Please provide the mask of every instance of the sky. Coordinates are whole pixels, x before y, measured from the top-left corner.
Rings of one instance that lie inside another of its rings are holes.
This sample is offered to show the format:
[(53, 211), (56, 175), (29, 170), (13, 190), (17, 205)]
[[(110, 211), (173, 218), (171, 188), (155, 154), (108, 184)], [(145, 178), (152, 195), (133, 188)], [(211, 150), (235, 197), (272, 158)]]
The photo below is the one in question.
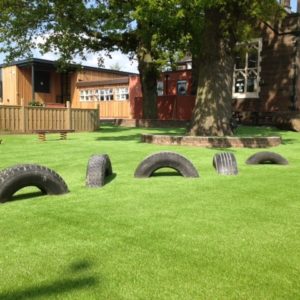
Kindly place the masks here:
[[(111, 53), (112, 58), (109, 58), (104, 55), (103, 54), (104, 60), (104, 67), (110, 69), (113, 65), (118, 64), (121, 68), (122, 71), (126, 71), (131, 72), (138, 73), (137, 66), (137, 61), (135, 60), (130, 60), (127, 55), (123, 54), (119, 51), (116, 51)], [(98, 66), (97, 57), (97, 56), (92, 54), (88, 56), (86, 61), (82, 61), (76, 60), (77, 63), (80, 63), (84, 65), (96, 67)], [(40, 58), (48, 60), (54, 60), (59, 58), (51, 53), (50, 53), (43, 55), (37, 52), (33, 52), (35, 58)], [(292, 11), (296, 11), (297, 1), (298, 0), (291, 0)], [(4, 55), (0, 53), (0, 63), (3, 63), (4, 59)]]
[[(108, 57), (103, 54), (104, 60), (104, 68), (110, 69), (113, 65), (118, 64), (120, 67), (122, 71), (126, 71), (131, 72), (138, 73), (137, 66), (137, 61), (135, 60), (130, 60), (128, 56), (124, 54), (123, 54), (119, 51), (114, 51), (116, 52), (111, 52), (111, 58)], [(91, 54), (87, 56), (87, 60), (86, 61), (82, 61), (78, 59), (74, 59), (76, 63), (81, 63), (82, 65), (89, 66), (97, 67), (98, 65), (98, 57), (99, 56)], [(33, 54), (35, 58), (39, 58), (49, 60), (55, 60), (59, 57), (51, 53), (49, 53), (42, 55), (38, 52), (34, 50)], [(5, 58), (3, 54), (0, 54), (0, 63), (3, 63)]]

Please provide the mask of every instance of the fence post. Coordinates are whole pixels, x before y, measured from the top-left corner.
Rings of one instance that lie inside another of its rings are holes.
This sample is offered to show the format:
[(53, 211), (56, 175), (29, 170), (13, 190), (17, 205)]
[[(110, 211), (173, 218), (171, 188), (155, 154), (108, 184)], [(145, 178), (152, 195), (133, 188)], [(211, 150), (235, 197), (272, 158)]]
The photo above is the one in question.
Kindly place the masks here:
[(20, 128), (21, 132), (25, 133), (27, 130), (27, 119), (28, 121), (27, 110), (25, 109), (25, 105), (24, 100), (25, 99), (21, 98), (20, 116)]
[(72, 129), (72, 117), (71, 106), (70, 101), (67, 101), (66, 104), (67, 109), (66, 110), (66, 129), (69, 130), (67, 129)]
[(96, 107), (96, 111), (95, 112), (96, 116), (94, 117), (96, 117), (94, 126), (94, 130), (95, 130), (99, 129), (100, 123), (100, 103), (97, 103)]

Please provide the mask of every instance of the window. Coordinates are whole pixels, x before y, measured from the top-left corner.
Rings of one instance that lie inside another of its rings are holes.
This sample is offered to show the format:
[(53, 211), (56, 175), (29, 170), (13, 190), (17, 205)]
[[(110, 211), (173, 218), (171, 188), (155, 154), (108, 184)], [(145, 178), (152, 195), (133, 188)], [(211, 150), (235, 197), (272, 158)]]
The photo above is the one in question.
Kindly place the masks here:
[(80, 93), (80, 101), (93, 101), (94, 99), (95, 94), (93, 90), (81, 90)]
[(164, 88), (163, 81), (158, 81), (157, 84), (157, 95), (159, 96), (163, 96), (164, 92)]
[(50, 93), (50, 73), (46, 71), (40, 71), (36, 70), (34, 73), (34, 88), (35, 92), (48, 93)]
[(260, 76), (259, 78), (262, 43), (261, 39), (256, 39), (251, 43), (247, 46), (246, 50), (240, 52), (237, 56), (235, 60), (234, 74), (233, 79), (233, 98), (259, 98), (259, 86)]
[(85, 91), (84, 90), (80, 90), (80, 101), (85, 101)]
[(109, 101), (114, 99), (113, 92), (113, 90), (111, 89), (99, 89), (95, 91), (96, 100), (99, 101)]
[(129, 91), (127, 87), (123, 87), (125, 88), (118, 88), (115, 90), (116, 100), (120, 100), (121, 101), (130, 99), (129, 98)]
[(113, 90), (114, 89), (97, 89), (95, 90), (80, 90), (80, 101), (88, 102), (95, 101), (109, 101), (114, 99)]
[(181, 80), (177, 82), (177, 95), (186, 95), (187, 93), (187, 81), (185, 80)]

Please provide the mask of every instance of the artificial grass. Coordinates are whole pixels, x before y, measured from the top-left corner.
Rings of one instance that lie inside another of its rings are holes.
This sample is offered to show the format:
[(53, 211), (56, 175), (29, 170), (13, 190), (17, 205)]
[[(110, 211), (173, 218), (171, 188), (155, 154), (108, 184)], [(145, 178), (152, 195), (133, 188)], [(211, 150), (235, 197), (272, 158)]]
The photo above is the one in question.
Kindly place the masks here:
[[(237, 135), (282, 135), (283, 145), (270, 149), (289, 159), (289, 166), (264, 165), (250, 166), (244, 163), (248, 157), (260, 149), (227, 149), (235, 154), (238, 162), (239, 176), (219, 176), (212, 167), (213, 154), (225, 150), (192, 147), (162, 146), (139, 143), (139, 136), (141, 132), (181, 134), (184, 130), (118, 128), (104, 125), (98, 132), (69, 134), (67, 141), (60, 141), (58, 135), (49, 135), (46, 142), (39, 142), (36, 135), (2, 135), (0, 169), (19, 163), (37, 163), (53, 169), (64, 178), (71, 192), (62, 196), (42, 196), (34, 187), (21, 190), (12, 200), (0, 206), (1, 219), (0, 234), (0, 300), (25, 299), (298, 299), (300, 292), (300, 238), (300, 201), (299, 196), (300, 174), (300, 133), (278, 131), (271, 128), (240, 128)], [(166, 170), (149, 179), (134, 179), (133, 175), (135, 168), (145, 156), (161, 150), (170, 150), (184, 155), (194, 163), (200, 174), (199, 179), (189, 179), (178, 176), (166, 176)], [(97, 153), (107, 153), (111, 158), (114, 174), (102, 189), (87, 189), (84, 182), (87, 162), (90, 156)]]

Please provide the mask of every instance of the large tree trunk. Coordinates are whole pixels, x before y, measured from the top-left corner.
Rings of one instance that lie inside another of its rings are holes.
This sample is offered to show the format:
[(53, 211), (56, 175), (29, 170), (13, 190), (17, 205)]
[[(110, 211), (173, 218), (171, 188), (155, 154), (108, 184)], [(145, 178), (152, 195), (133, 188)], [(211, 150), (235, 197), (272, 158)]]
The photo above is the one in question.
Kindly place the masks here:
[(141, 84), (143, 97), (143, 119), (157, 119), (157, 85), (158, 71), (156, 66), (150, 53), (144, 48), (143, 48), (138, 51), (138, 67), (140, 75)]
[(232, 81), (234, 65), (233, 52), (229, 46), (228, 41), (224, 41), (219, 34), (220, 26), (216, 20), (220, 19), (215, 11), (209, 11), (207, 14), (207, 24), (203, 34), (203, 44), (199, 55), (198, 72), (198, 86), (195, 106), (191, 122), (190, 135), (215, 136), (221, 136), (232, 135), (230, 121), (232, 114)]
[(198, 53), (193, 53), (192, 56), (192, 79), (191, 94), (196, 96), (198, 87), (199, 71), (200, 70), (199, 67), (201, 62), (200, 62), (199, 58)]

